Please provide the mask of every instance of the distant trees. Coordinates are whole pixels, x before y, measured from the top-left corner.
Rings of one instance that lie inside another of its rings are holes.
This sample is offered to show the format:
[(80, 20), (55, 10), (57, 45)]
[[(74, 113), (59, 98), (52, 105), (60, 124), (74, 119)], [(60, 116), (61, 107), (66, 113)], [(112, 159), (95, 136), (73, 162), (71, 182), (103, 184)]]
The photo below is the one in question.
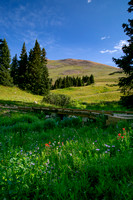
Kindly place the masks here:
[[(128, 35), (130, 39), (128, 41), (128, 45), (126, 45), (122, 48), (123, 52), (125, 55), (118, 59), (113, 58), (113, 60), (117, 65), (118, 67), (123, 69), (124, 73), (128, 76), (124, 77), (121, 77), (119, 80), (119, 85), (121, 89), (121, 92), (125, 94), (123, 95), (127, 95), (126, 96), (122, 96), (121, 99), (123, 103), (124, 104), (129, 106), (129, 105), (133, 106), (133, 19), (128, 19), (129, 24), (123, 24), (124, 32), (126, 32), (126, 35)], [(130, 0), (128, 4), (129, 5), (128, 12), (132, 12), (133, 10), (133, 0)]]
[(5, 38), (3, 41), (1, 38), (0, 41), (0, 84), (6, 86), (11, 86), (13, 81), (10, 75), (10, 61), (11, 63), (10, 52)]
[(92, 74), (90, 77), (86, 75), (87, 76), (79, 77), (75, 77), (77, 78), (68, 76), (61, 78), (61, 77), (57, 79), (52, 87), (52, 89), (65, 88), (71, 87), (75, 87), (86, 86), (94, 83), (94, 77)]

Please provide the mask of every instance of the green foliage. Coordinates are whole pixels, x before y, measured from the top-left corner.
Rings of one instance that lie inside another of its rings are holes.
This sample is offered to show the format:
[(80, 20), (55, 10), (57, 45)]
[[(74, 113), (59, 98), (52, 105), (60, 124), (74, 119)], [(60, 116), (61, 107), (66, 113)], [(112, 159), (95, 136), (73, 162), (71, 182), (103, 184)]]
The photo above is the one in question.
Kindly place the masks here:
[[(121, 77), (119, 80), (119, 87), (121, 88), (121, 92), (128, 97), (124, 98), (122, 97), (121, 99), (124, 104), (127, 103), (125, 102), (129, 103), (126, 105), (129, 105), (131, 96), (133, 95), (133, 52), (133, 19), (128, 19), (129, 24), (123, 24), (124, 32), (126, 32), (126, 35), (129, 36), (128, 45), (126, 45), (122, 48), (123, 52), (125, 55), (118, 59), (113, 58), (113, 60), (117, 65), (119, 68), (123, 69), (123, 70), (126, 75), (126, 77)], [(133, 1), (131, 0), (128, 2), (129, 6), (128, 12), (132, 12), (133, 10)], [(129, 102), (126, 101), (129, 99)]]
[(44, 130), (51, 129), (53, 129), (57, 127), (57, 123), (55, 119), (51, 118), (47, 119), (44, 121)]
[(63, 128), (64, 127), (81, 127), (82, 126), (82, 122), (80, 118), (75, 117), (71, 117), (69, 118), (67, 117), (63, 119), (59, 124), (59, 126)]
[(10, 70), (9, 72), (11, 59), (10, 57), (10, 53), (6, 40), (4, 39), (5, 40), (0, 40), (0, 84), (6, 86), (12, 86), (12, 83), (13, 81), (10, 75)]
[(45, 96), (44, 97), (42, 101), (43, 102), (59, 106), (64, 107), (68, 106), (71, 102), (70, 97), (62, 94), (55, 94), (51, 93)]
[(86, 75), (87, 76), (79, 77), (75, 77), (77, 78), (73, 77), (67, 76), (63, 78), (59, 77), (61, 78), (56, 79), (56, 80), (52, 88), (52, 89), (65, 88), (71, 87), (75, 86), (73, 87), (78, 87), (86, 85), (86, 86), (91, 84), (94, 83), (94, 77), (92, 74), (90, 77)]
[(28, 76), (27, 78), (28, 74), (28, 57), (27, 55), (25, 43), (23, 43), (22, 50), (20, 56), (19, 66), (18, 71), (18, 78), (19, 76), (18, 81), (18, 86), (22, 89), (26, 89), (27, 82), (28, 80)]
[(45, 95), (49, 93), (50, 86), (49, 86), (50, 81), (48, 77), (49, 76), (47, 67), (46, 66), (46, 56), (45, 58), (46, 53), (44, 48), (41, 50), (40, 46), (37, 40), (36, 40), (34, 48), (30, 51), (28, 67), (28, 74), (27, 89), (34, 93), (34, 94), (38, 94), (41, 95), (45, 94)]
[(7, 86), (13, 86), (13, 81), (10, 75), (10, 73), (9, 69), (7, 69), (2, 65), (0, 65), (0, 85)]
[(18, 85), (19, 75), (18, 71), (19, 65), (17, 57), (17, 53), (13, 58), (12, 60), (11, 69), (11, 76), (13, 79), (13, 81), (14, 85)]
[[(71, 199), (77, 200), (80, 199), (128, 199), (133, 199), (133, 181), (133, 164), (132, 160), (133, 152), (132, 145), (133, 131), (130, 123), (124, 122), (119, 123), (115, 126), (110, 126), (105, 128), (101, 128), (94, 123), (91, 123), (86, 126), (77, 126), (78, 121), (73, 126), (69, 125), (66, 127), (52, 126), (57, 122), (49, 121), (53, 119), (43, 119), (42, 115), (24, 114), (12, 113), (10, 117), (0, 115), (1, 130), (0, 139), (0, 195), (1, 199), (37, 199), (35, 200), (46, 199), (64, 200)], [(24, 127), (21, 131), (20, 127), (20, 123)], [(47, 127), (44, 131), (44, 123)]]
[(96, 81), (94, 81), (94, 77), (91, 73), (90, 80), (90, 84), (92, 84)]

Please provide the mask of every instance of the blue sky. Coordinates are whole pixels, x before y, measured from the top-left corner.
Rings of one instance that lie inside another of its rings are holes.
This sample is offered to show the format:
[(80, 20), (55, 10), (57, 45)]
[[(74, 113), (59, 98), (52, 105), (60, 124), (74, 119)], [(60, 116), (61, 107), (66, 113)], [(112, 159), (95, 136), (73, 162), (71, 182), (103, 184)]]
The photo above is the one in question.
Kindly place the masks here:
[(119, 58), (122, 54), (121, 46), (125, 44), (128, 38), (124, 32), (122, 25), (123, 23), (127, 23), (129, 18), (131, 18), (131, 14), (127, 13), (128, 5), (128, 0), (0, 0), (0, 38), (6, 38), (12, 57), (17, 54), (19, 58), (24, 41), (26, 43), (27, 53), (34, 47), (35, 40), (37, 39), (41, 46), (45, 48), (47, 54), (47, 58), (53, 60), (69, 58), (79, 59), (83, 59), (101, 63), (113, 66), (115, 66), (112, 60), (112, 57)]

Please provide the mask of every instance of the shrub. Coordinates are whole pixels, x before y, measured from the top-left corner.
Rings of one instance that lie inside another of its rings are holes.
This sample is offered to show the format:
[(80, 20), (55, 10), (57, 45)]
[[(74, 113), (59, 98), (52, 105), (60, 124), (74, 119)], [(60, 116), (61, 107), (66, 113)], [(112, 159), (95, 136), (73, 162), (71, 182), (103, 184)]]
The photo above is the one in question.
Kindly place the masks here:
[(48, 118), (50, 119), (46, 119), (44, 122), (44, 128), (45, 130), (50, 129), (54, 129), (57, 125), (56, 120), (52, 118)]
[(49, 94), (43, 98), (42, 102), (43, 102), (59, 106), (64, 107), (68, 106), (71, 102), (70, 97), (62, 94), (53, 94), (51, 93)]
[(66, 118), (68, 117), (64, 118), (60, 123), (60, 126), (63, 127), (77, 127), (82, 125), (80, 118), (74, 118), (76, 117)]

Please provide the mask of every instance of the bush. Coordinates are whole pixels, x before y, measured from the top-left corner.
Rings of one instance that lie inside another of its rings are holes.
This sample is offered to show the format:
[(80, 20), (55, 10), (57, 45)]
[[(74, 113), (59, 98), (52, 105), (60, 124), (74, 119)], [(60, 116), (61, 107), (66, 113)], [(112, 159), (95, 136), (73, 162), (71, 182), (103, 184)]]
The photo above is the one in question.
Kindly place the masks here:
[(78, 127), (82, 125), (82, 120), (81, 122), (80, 118), (74, 118), (76, 117), (66, 118), (68, 117), (64, 118), (60, 123), (60, 126), (63, 127)]
[(56, 120), (52, 118), (48, 118), (50, 119), (46, 119), (44, 122), (44, 128), (45, 130), (50, 129), (54, 129), (57, 125)]
[(53, 94), (51, 93), (49, 94), (43, 98), (42, 102), (43, 102), (59, 106), (64, 107), (68, 106), (71, 102), (70, 97), (62, 94)]

